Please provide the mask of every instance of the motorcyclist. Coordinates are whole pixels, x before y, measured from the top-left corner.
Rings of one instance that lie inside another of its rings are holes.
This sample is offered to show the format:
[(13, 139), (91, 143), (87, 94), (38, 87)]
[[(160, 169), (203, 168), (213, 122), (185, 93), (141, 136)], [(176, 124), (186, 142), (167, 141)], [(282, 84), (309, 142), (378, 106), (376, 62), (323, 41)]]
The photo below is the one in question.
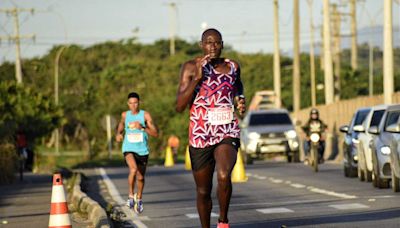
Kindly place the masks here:
[(319, 117), (319, 113), (318, 109), (314, 108), (312, 108), (310, 112), (310, 117), (306, 124), (302, 127), (302, 128), (306, 135), (306, 139), (304, 141), (303, 145), (305, 156), (308, 157), (309, 155), (310, 150), (311, 146), (311, 141), (310, 137), (312, 133), (319, 133), (320, 135), (320, 145), (318, 149), (319, 157), (320, 158), (319, 162), (321, 163), (323, 162), (325, 146), (325, 132), (327, 128), (327, 126)]

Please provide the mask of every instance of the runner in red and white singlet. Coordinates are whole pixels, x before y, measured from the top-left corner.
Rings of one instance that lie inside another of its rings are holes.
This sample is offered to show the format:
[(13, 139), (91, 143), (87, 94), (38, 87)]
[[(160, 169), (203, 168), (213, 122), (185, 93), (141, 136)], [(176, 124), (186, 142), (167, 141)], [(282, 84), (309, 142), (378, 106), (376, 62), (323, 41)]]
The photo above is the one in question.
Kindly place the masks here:
[(232, 192), (231, 173), (236, 161), (238, 149), (240, 145), (240, 131), (235, 111), (237, 110), (239, 115), (243, 115), (246, 109), (242, 83), (240, 77), (240, 68), (237, 62), (220, 57), (223, 47), (222, 37), (219, 31), (215, 29), (208, 29), (203, 32), (200, 44), (204, 55), (189, 61), (183, 64), (180, 75), (180, 80), (176, 103), (176, 111), (183, 112), (188, 105), (190, 109), (189, 140), (189, 149), (194, 179), (196, 183), (197, 199), (197, 207), (202, 227), (209, 228), (212, 205), (211, 195), (214, 169), (216, 169), (218, 183), (217, 194), (220, 209), (217, 228), (229, 228), (228, 217), (228, 209)]
[(237, 96), (237, 89), (235, 86), (236, 81), (240, 78), (238, 71), (233, 62), (227, 59), (224, 61), (229, 65), (230, 69), (228, 74), (221, 73), (215, 70), (211, 63), (207, 63), (202, 67), (203, 77), (202, 81), (196, 86), (194, 100), (190, 109), (190, 116), (189, 139), (191, 146), (197, 148), (205, 148), (216, 144), (220, 142), (225, 138), (239, 138), (240, 134), (240, 130), (238, 125), (238, 121), (234, 112), (234, 97)]

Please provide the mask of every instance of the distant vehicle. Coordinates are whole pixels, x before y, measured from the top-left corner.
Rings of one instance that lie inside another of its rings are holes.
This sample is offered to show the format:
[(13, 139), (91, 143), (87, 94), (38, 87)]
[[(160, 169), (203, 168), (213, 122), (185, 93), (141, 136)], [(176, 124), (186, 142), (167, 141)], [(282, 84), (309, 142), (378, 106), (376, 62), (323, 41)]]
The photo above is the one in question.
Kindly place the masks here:
[(357, 152), (358, 140), (358, 131), (362, 130), (362, 124), (366, 118), (371, 108), (360, 108), (355, 112), (349, 125), (346, 125), (339, 128), (341, 132), (345, 133), (344, 137), (344, 141), (342, 146), (343, 148), (343, 159), (344, 175), (347, 177), (357, 177), (358, 156)]
[(321, 159), (318, 151), (319, 151), (321, 146), (320, 142), (321, 136), (320, 132), (312, 132), (310, 136), (311, 143), (310, 148), (310, 164), (313, 169), (314, 172), (318, 172), (318, 163), (319, 163)]
[(386, 126), (384, 127), (383, 132), (391, 134), (389, 145), (390, 151), (391, 176), (391, 182), (392, 188), (394, 192), (400, 192), (400, 143), (399, 145), (400, 138), (400, 105), (396, 105), (389, 110), (387, 114)]
[(274, 91), (268, 90), (265, 90), (261, 91), (257, 91), (253, 97), (250, 103), (249, 108), (250, 111), (255, 110), (261, 110), (274, 109), (278, 108), (276, 102), (276, 95)]
[(368, 181), (368, 182), (372, 181), (372, 173), (373, 169), (372, 156), (371, 151), (369, 147), (371, 141), (374, 137), (368, 131), (369, 128), (375, 126), (379, 126), (379, 124), (385, 111), (388, 106), (386, 105), (379, 105), (371, 108), (371, 109), (362, 125), (362, 129), (359, 129), (358, 140), (359, 141), (357, 150), (358, 154), (358, 178), (362, 181)]
[(372, 178), (372, 182), (374, 187), (383, 188), (388, 188), (392, 176), (391, 163), (391, 146), (394, 134), (390, 132), (396, 130), (396, 125), (398, 121), (400, 110), (400, 105), (390, 105), (386, 110), (378, 127), (370, 127), (369, 132), (374, 135), (373, 139), (371, 142), (370, 146), (372, 154), (373, 167)]
[(279, 155), (281, 154), (286, 155), (288, 162), (299, 162), (299, 140), (293, 124), (288, 112), (286, 109), (271, 109), (267, 110), (259, 110), (249, 111), (243, 120), (240, 125), (241, 129), (241, 149), (245, 155), (246, 164), (251, 164), (254, 159), (258, 159), (274, 155)]

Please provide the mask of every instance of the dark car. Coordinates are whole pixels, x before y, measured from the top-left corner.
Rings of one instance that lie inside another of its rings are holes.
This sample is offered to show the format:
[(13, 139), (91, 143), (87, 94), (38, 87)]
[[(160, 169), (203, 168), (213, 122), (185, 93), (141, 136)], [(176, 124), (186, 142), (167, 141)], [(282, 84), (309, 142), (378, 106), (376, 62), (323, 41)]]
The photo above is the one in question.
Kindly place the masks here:
[(358, 135), (360, 131), (362, 131), (363, 127), (362, 125), (367, 116), (370, 111), (370, 108), (361, 108), (356, 111), (351, 120), (350, 124), (340, 127), (341, 132), (345, 133), (342, 147), (343, 151), (343, 161), (344, 175), (347, 177), (357, 177), (358, 157), (357, 148), (359, 143), (358, 139)]
[(281, 155), (287, 156), (288, 162), (299, 162), (299, 140), (292, 121), (287, 110), (285, 109), (271, 109), (267, 110), (249, 111), (239, 126), (241, 126), (241, 150), (244, 151), (246, 163), (252, 163), (253, 159), (263, 158), (268, 156)]

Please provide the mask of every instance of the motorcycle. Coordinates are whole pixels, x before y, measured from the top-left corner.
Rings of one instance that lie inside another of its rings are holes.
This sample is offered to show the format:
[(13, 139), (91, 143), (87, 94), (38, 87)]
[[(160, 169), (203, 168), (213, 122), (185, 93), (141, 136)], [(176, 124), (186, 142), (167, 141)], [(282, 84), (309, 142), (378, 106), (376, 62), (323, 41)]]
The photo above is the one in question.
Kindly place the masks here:
[(320, 133), (314, 132), (310, 134), (311, 145), (310, 150), (311, 160), (310, 164), (314, 171), (314, 172), (318, 172), (318, 164), (320, 159), (319, 157), (320, 141), (321, 137)]

